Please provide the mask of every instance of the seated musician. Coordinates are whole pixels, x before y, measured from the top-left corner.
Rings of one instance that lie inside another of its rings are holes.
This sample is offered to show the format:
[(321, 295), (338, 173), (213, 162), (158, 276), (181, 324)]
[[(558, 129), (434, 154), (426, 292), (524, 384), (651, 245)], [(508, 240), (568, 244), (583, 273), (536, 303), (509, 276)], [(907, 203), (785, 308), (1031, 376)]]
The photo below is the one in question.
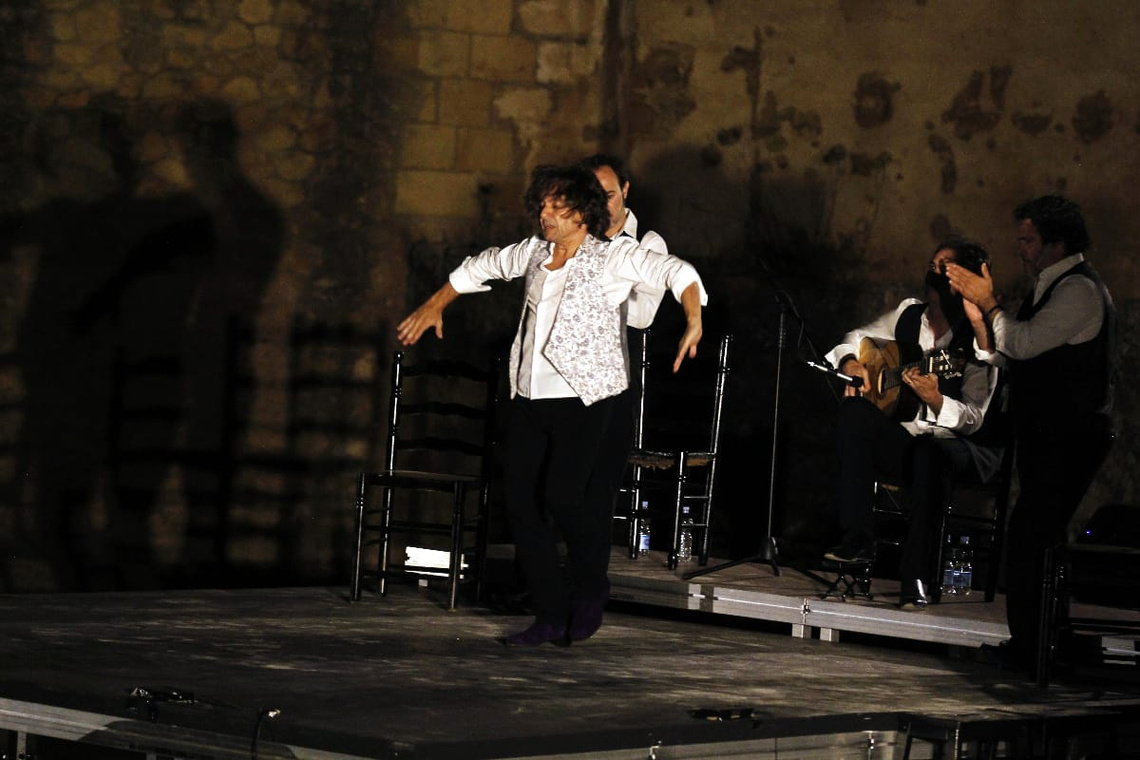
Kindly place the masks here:
[[(880, 480), (908, 487), (910, 497), (909, 525), (900, 563), (900, 607), (920, 608), (937, 599), (940, 570), (937, 566), (941, 518), (955, 478), (971, 474), (984, 482), (998, 470), (1000, 451), (970, 439), (980, 429), (996, 386), (997, 371), (975, 359), (971, 350), (974, 333), (958, 293), (952, 292), (944, 270), (945, 262), (955, 262), (977, 273), (989, 257), (982, 246), (958, 239), (937, 246), (925, 277), (925, 302), (911, 297), (871, 323), (851, 331), (826, 357), (840, 372), (863, 381), (858, 389), (848, 384), (837, 417), (838, 482), (837, 501), (843, 537), (841, 543), (826, 553), (824, 559), (846, 563), (872, 562), (875, 556), (874, 484)], [(942, 363), (921, 361), (932, 356), (950, 359)], [(888, 368), (882, 388), (878, 385), (883, 366)]]

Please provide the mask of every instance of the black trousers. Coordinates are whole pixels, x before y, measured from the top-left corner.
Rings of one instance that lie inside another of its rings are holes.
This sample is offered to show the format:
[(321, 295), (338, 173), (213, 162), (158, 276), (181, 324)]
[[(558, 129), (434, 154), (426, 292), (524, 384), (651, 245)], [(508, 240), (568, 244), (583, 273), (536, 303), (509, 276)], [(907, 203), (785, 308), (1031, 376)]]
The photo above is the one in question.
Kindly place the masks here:
[[(597, 505), (591, 511), (601, 522), (597, 529), (608, 537), (604, 546), (598, 545), (597, 550), (600, 554), (591, 560), (591, 567), (601, 566), (607, 572), (611, 552), (613, 516), (617, 496), (625, 477), (634, 436), (634, 407), (637, 396), (633, 389), (628, 389), (612, 399), (613, 407), (607, 429), (600, 446), (597, 464), (588, 484), (586, 497), (587, 503)], [(583, 590), (587, 593), (600, 590), (591, 586)], [(600, 592), (608, 590), (606, 585)]]
[[(604, 498), (603, 488), (589, 489), (592, 479), (603, 465), (606, 436), (617, 405), (615, 398), (604, 399), (586, 407), (579, 399), (530, 400), (519, 397), (512, 402), (508, 424), (505, 469), (507, 519), (516, 547), (518, 564), (531, 598), (536, 618), (545, 622), (566, 623), (572, 599), (597, 597), (606, 587), (606, 575), (610, 552), (613, 493)], [(559, 534), (567, 546), (566, 567), (563, 571), (558, 549)]]
[(841, 528), (849, 540), (870, 544), (875, 538), (874, 485), (878, 480), (906, 486), (910, 494), (907, 536), (903, 548), (899, 570), (902, 578), (920, 579), (932, 586), (940, 581), (940, 570), (937, 565), (942, 517), (956, 477), (970, 473), (974, 465), (966, 444), (958, 438), (936, 438), (932, 436), (913, 436), (866, 399), (856, 397), (843, 399), (837, 419), (837, 451), (839, 471), (837, 495)]
[(1012, 644), (1022, 656), (1035, 657), (1042, 607), (1041, 592), (1044, 580), (1044, 562), (1047, 550), (1066, 541), (1068, 525), (1110, 449), (1113, 439), (1110, 420), (1105, 415), (1088, 415), (1079, 419), (1020, 426), (1017, 431), (1017, 464), (1020, 493), (1009, 520), (1007, 534), (1006, 596), (1007, 616)]

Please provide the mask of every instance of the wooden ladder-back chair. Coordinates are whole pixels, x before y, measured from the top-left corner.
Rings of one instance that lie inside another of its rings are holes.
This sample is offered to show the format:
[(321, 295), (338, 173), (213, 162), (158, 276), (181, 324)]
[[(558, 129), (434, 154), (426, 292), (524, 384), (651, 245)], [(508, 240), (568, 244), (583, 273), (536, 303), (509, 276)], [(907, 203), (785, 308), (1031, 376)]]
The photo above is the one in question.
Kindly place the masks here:
[[(353, 602), (360, 598), (364, 578), (375, 578), (378, 593), (386, 594), (388, 581), (399, 575), (417, 574), (421, 578), (442, 573), (439, 567), (413, 564), (406, 556), (403, 562), (393, 562), (398, 535), (408, 541), (426, 539), (448, 553), (446, 572), (449, 609), (455, 609), (460, 583), (472, 583), (479, 598), (486, 557), (490, 470), (496, 438), (496, 410), (498, 403), (498, 364), (483, 368), (461, 361), (432, 360), (409, 364), (403, 351), (393, 353), (384, 470), (360, 472), (357, 483), (355, 540), (350, 597)], [(370, 546), (377, 546), (373, 567), (369, 567), (364, 555)], [(380, 499), (369, 499), (372, 489), (380, 489)]]
[(654, 356), (650, 350), (650, 330), (645, 330), (631, 352), (636, 361), (634, 447), (629, 458), (630, 474), (619, 501), (625, 505), (614, 517), (628, 521), (629, 554), (634, 559), (640, 554), (638, 541), (640, 521), (649, 517), (640, 507), (646, 490), (666, 495), (672, 507), (672, 527), (667, 566), (677, 568), (683, 505), (692, 507), (693, 554), (702, 566), (707, 564), (709, 553), (709, 529), (712, 519), (723, 409), (730, 371), (729, 359), (732, 336), (726, 335), (720, 339), (715, 357), (708, 353), (699, 353), (696, 359), (686, 359), (678, 373), (672, 373), (673, 353)]

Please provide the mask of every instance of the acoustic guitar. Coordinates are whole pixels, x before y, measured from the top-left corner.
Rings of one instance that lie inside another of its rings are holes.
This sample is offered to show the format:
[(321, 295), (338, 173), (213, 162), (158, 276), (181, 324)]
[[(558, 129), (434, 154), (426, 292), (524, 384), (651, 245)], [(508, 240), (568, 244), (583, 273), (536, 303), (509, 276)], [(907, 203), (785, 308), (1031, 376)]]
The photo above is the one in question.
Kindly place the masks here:
[(920, 401), (917, 395), (903, 384), (902, 373), (908, 369), (917, 368), (921, 374), (950, 378), (960, 377), (967, 360), (965, 356), (941, 349), (925, 353), (916, 345), (890, 341), (881, 343), (872, 338), (866, 337), (860, 343), (858, 360), (868, 368), (871, 388), (864, 389), (864, 396), (891, 418), (901, 420), (912, 419), (917, 412)]

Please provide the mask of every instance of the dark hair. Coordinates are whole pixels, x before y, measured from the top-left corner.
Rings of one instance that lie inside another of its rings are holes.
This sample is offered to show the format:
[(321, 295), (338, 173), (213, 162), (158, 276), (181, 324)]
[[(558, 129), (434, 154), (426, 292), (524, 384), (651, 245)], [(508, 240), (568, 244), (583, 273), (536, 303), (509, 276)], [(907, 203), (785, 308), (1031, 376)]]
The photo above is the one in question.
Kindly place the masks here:
[(982, 263), (992, 267), (987, 249), (980, 244), (961, 237), (954, 237), (943, 240), (934, 250), (934, 256), (940, 251), (949, 249), (954, 252), (954, 262), (976, 274), (980, 274)]
[(603, 167), (609, 167), (615, 174), (618, 181), (619, 189), (629, 181), (629, 175), (623, 160), (615, 155), (604, 153), (599, 153), (583, 159), (580, 163), (583, 167), (593, 172)]
[(1014, 211), (1014, 217), (1018, 222), (1029, 219), (1045, 244), (1063, 243), (1066, 255), (1085, 252), (1091, 243), (1084, 217), (1077, 203), (1059, 194), (1052, 194), (1035, 198), (1019, 204)]
[(605, 241), (605, 233), (609, 225), (609, 217), (606, 194), (593, 172), (580, 165), (565, 167), (549, 165), (540, 165), (533, 170), (530, 184), (524, 194), (524, 208), (527, 215), (536, 221), (540, 218), (545, 200), (552, 196), (561, 201), (569, 210), (580, 212), (589, 234)]

